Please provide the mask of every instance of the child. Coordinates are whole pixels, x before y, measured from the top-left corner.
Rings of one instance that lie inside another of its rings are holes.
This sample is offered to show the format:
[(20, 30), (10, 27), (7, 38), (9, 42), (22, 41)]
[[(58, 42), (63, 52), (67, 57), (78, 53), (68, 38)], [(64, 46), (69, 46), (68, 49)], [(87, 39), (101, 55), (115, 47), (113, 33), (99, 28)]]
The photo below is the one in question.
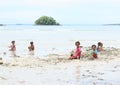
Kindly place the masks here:
[(34, 51), (34, 43), (32, 42), (30, 42), (30, 46), (28, 46), (29, 51)]
[(97, 51), (99, 52), (103, 50), (103, 43), (99, 42), (98, 43)]
[(90, 54), (93, 58), (97, 58), (98, 56), (97, 57), (97, 52), (96, 45), (92, 45), (91, 49), (92, 47), (92, 50), (90, 50)]
[(11, 45), (8, 47), (10, 48), (9, 51), (16, 51), (15, 41), (11, 41)]
[(81, 55), (81, 51), (80, 42), (78, 40), (76, 43), (75, 41), (76, 48), (75, 52), (72, 53), (70, 57), (70, 59), (80, 59)]

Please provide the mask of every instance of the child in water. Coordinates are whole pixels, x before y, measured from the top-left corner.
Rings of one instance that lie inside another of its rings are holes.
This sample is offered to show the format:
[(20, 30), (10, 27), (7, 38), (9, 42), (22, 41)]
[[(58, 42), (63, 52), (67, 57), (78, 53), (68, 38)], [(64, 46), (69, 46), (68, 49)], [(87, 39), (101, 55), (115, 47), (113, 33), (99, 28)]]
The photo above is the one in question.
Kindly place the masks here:
[(80, 42), (78, 40), (76, 43), (75, 41), (76, 48), (75, 52), (71, 53), (71, 55), (69, 59), (80, 59), (81, 55), (81, 51)]
[(11, 41), (11, 45), (8, 47), (10, 48), (9, 51), (16, 51), (15, 41)]
[(34, 51), (34, 43), (32, 42), (30, 42), (30, 46), (28, 46), (29, 51)]
[(96, 45), (93, 45), (91, 46), (92, 50), (90, 50), (90, 54), (92, 57), (93, 58), (97, 58), (98, 56), (97, 57), (97, 52)]
[(15, 50), (16, 51), (15, 41), (11, 41), (11, 45), (8, 47), (10, 48), (9, 51), (11, 51), (11, 56), (14, 57), (16, 56)]

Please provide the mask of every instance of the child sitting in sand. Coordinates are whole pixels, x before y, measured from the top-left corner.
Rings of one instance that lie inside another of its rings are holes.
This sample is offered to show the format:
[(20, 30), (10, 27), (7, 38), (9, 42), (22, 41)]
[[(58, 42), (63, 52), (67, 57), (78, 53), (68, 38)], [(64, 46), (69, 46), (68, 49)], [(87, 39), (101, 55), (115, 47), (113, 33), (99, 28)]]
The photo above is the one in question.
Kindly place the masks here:
[(28, 46), (29, 51), (34, 51), (34, 43), (32, 42), (30, 42), (30, 46)]
[(90, 50), (90, 54), (92, 57), (93, 58), (97, 58), (98, 56), (97, 57), (97, 52), (96, 45), (93, 45), (91, 46), (92, 50)]
[(81, 55), (81, 51), (80, 42), (78, 40), (76, 43), (75, 41), (76, 49), (76, 50), (72, 52), (70, 58), (68, 59), (80, 59)]
[(15, 41), (11, 41), (11, 45), (8, 47), (10, 48), (9, 51), (16, 51)]
[(103, 43), (99, 42), (98, 43), (97, 51), (99, 52), (103, 50)]

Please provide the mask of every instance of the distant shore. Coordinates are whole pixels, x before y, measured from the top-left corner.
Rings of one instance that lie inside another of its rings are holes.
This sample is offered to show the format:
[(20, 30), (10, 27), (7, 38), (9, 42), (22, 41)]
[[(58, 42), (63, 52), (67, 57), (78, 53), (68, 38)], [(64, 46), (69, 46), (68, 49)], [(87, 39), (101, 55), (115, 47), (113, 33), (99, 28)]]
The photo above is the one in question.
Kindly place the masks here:
[(4, 24), (0, 24), (0, 26), (4, 26)]
[(22, 25), (25, 26), (25, 25), (28, 26), (120, 26), (120, 24), (116, 24), (118, 23), (114, 24), (110, 23), (112, 24), (67, 24), (55, 25), (41, 25), (29, 24), (0, 24), (0, 26), (12, 26), (10, 25), (22, 26)]

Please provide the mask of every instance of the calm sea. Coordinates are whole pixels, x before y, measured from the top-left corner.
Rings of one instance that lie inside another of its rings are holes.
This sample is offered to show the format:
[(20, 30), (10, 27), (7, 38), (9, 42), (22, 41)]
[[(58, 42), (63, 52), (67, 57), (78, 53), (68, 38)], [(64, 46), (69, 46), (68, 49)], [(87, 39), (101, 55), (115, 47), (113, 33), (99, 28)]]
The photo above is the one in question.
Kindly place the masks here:
[(120, 26), (104, 25), (73, 25), (55, 26), (42, 26), (24, 25), (8, 25), (6, 26), (0, 26), (0, 53), (7, 52), (5, 53), (9, 53), (8, 50), (9, 50), (8, 46), (9, 46), (11, 41), (14, 40), (16, 41), (16, 45), (17, 49), (16, 54), (21, 56), (22, 55), (26, 56), (27, 54), (28, 56), (28, 51), (27, 47), (29, 46), (29, 42), (32, 41), (34, 41), (35, 47), (35, 56), (41, 56), (41, 57), (45, 56), (49, 54), (60, 54), (67, 53), (71, 50), (75, 48), (74, 43), (76, 41), (80, 41), (82, 46), (85, 47), (93, 45), (91, 44), (96, 44), (100, 41), (103, 42), (105, 47), (114, 47), (119, 48), (120, 46)]

